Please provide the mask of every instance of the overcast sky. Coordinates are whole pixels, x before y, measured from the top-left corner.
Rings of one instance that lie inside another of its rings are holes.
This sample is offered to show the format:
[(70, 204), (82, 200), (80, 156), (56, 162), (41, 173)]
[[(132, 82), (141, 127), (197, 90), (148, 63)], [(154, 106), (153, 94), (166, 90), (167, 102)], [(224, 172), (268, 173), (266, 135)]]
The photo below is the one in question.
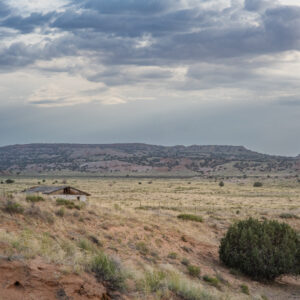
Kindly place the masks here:
[(142, 142), (165, 145), (216, 144), (243, 145), (250, 149), (266, 153), (286, 155), (296, 155), (300, 153), (300, 0), (102, 0), (0, 0), (0, 145), (40, 142), (111, 143), (116, 142)]

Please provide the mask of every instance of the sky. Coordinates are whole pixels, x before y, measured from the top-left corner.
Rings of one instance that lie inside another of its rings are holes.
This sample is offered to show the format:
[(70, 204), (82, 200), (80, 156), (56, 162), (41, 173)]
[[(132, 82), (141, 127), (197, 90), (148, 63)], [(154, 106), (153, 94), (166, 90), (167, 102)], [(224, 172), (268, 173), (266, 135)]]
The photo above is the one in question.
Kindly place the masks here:
[(141, 142), (164, 145), (190, 145), (195, 144), (242, 145), (252, 150), (271, 154), (295, 156), (300, 152), (300, 0), (51, 0), (0, 0), (0, 145), (46, 142), (89, 143), (108, 143)]

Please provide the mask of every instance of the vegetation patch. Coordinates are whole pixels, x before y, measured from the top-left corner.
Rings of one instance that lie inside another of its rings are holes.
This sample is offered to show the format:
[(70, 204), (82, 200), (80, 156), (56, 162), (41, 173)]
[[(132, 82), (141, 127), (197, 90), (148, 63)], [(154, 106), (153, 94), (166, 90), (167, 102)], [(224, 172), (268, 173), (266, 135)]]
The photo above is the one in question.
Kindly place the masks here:
[(161, 209), (165, 210), (180, 211), (181, 209), (177, 207), (167, 206), (138, 206), (140, 207), (136, 207), (136, 209), (145, 210), (156, 210)]
[(203, 218), (201, 216), (190, 214), (181, 214), (176, 217), (183, 220), (188, 220), (198, 222), (203, 222)]
[(196, 283), (194, 283), (187, 279), (177, 273), (173, 273), (169, 274), (167, 279), (168, 289), (176, 294), (180, 299), (191, 300), (211, 300), (215, 299), (215, 298), (206, 292), (201, 289)]
[(8, 179), (4, 182), (7, 184), (11, 184), (15, 182), (13, 179)]
[(177, 253), (173, 252), (172, 252), (168, 254), (168, 258), (172, 259), (176, 259), (177, 257)]
[(280, 218), (287, 219), (300, 219), (297, 215), (289, 213), (283, 213), (279, 215)]
[(116, 290), (121, 290), (125, 288), (125, 277), (120, 265), (117, 261), (100, 252), (100, 253), (93, 258), (90, 264), (90, 268), (92, 272), (94, 272), (96, 276), (99, 281), (104, 281), (108, 284), (111, 289)]
[(186, 266), (188, 266), (190, 263), (189, 259), (185, 258), (184, 257), (181, 261), (182, 264)]
[(146, 243), (141, 241), (141, 242), (136, 243), (136, 249), (143, 255), (147, 255), (149, 252), (149, 250), (146, 244)]
[(190, 276), (191, 275), (193, 277), (199, 277), (200, 273), (200, 267), (193, 265), (187, 265), (187, 269)]
[(254, 182), (253, 187), (261, 187), (264, 185), (260, 182)]
[(212, 277), (207, 275), (204, 275), (203, 278), (204, 281), (215, 287), (219, 288), (219, 281), (216, 277)]
[(228, 266), (232, 268), (236, 268), (252, 278), (258, 280), (273, 280), (280, 275), (285, 274), (300, 273), (300, 242), (299, 237), (295, 231), (287, 224), (274, 221), (267, 221), (261, 222), (255, 219), (250, 218), (247, 220), (238, 222), (232, 225), (228, 230), (225, 236), (221, 241), (219, 251), (220, 259)]
[(138, 288), (143, 290), (146, 293), (154, 293), (165, 288), (166, 284), (165, 285), (166, 273), (164, 272), (159, 270), (155, 270), (153, 271), (148, 271), (146, 272), (144, 277), (138, 284)]
[(62, 207), (56, 211), (55, 214), (60, 217), (64, 217), (65, 213), (65, 211), (63, 207)]
[(22, 214), (24, 211), (24, 209), (22, 205), (12, 200), (7, 200), (5, 204), (4, 203), (3, 211), (7, 212), (11, 214)]
[(247, 285), (243, 284), (240, 286), (242, 293), (243, 293), (247, 295), (250, 295), (249, 289)]
[(80, 210), (82, 207), (82, 206), (75, 203), (74, 201), (60, 198), (59, 198), (57, 199), (56, 200), (56, 205), (60, 206), (64, 206), (69, 209), (76, 209)]
[(26, 197), (26, 201), (29, 202), (34, 203), (44, 201), (46, 200), (41, 196), (35, 195), (27, 195)]

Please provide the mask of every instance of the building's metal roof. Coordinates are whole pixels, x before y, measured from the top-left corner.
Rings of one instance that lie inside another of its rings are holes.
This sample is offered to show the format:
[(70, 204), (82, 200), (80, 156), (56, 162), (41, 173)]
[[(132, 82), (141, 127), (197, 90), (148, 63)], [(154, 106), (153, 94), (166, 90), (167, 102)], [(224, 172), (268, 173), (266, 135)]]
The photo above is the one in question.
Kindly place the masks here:
[(51, 194), (60, 190), (64, 190), (66, 188), (70, 188), (77, 191), (82, 194), (89, 196), (89, 194), (80, 190), (77, 189), (70, 186), (46, 186), (43, 185), (39, 186), (35, 186), (30, 188), (23, 191), (25, 193), (38, 193), (47, 194)]

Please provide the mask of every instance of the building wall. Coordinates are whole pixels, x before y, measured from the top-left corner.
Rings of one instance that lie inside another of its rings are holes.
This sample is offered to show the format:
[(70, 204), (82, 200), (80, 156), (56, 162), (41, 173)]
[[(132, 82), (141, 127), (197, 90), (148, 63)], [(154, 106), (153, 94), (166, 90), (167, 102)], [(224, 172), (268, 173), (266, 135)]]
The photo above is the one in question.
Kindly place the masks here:
[(55, 199), (62, 198), (60, 199), (73, 200), (79, 200), (83, 202), (87, 202), (85, 201), (87, 200), (85, 195), (68, 195), (63, 194), (59, 195), (50, 195), (51, 198)]

